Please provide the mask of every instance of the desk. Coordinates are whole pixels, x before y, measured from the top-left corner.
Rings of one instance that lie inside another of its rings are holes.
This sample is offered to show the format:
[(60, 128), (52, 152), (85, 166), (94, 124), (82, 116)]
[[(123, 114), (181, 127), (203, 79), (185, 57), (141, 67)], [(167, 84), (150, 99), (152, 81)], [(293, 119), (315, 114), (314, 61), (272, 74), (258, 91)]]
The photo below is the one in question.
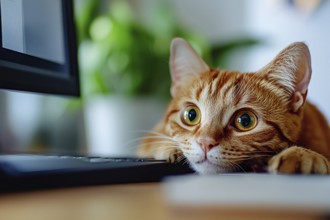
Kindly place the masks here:
[(130, 184), (120, 185), (98, 186), (51, 190), (45, 191), (28, 192), (3, 195), (0, 196), (0, 220), (11, 220), (30, 219), (36, 220), (40, 219), (45, 220), (69, 220), (80, 219), (78, 220), (91, 219), (95, 220), (102, 219), (154, 219), (156, 215), (158, 220), (166, 219), (166, 213), (160, 191), (160, 184), (146, 184)]
[(96, 220), (125, 219), (134, 220), (141, 219), (146, 220), (151, 219), (155, 220), (172, 219), (254, 219), (268, 219), (273, 216), (273, 219), (284, 219), (283, 216), (287, 219), (317, 219), (318, 216), (313, 214), (301, 216), (299, 213), (286, 213), (279, 215), (279, 213), (237, 212), (233, 215), (233, 212), (219, 209), (204, 209), (198, 210), (187, 207), (182, 209), (178, 207), (172, 207), (167, 203), (163, 193), (162, 183), (145, 183), (141, 184), (134, 184), (112, 185), (59, 189), (43, 191), (27, 192), (0, 195), (0, 219), (3, 220), (64, 220), (73, 220), (77, 219), (81, 220), (90, 219)]

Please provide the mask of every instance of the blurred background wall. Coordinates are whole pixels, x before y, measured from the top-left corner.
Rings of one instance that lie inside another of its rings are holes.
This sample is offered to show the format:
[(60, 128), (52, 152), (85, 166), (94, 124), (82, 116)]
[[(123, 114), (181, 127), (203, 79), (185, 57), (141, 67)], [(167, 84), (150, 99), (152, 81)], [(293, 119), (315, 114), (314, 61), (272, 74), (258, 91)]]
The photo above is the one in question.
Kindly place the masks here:
[(0, 151), (5, 152), (23, 151), (30, 152), (42, 152), (107, 154), (133, 154), (135, 147), (143, 133), (154, 125), (162, 114), (169, 98), (170, 79), (168, 73), (169, 44), (172, 38), (178, 36), (186, 38), (211, 66), (244, 71), (255, 71), (265, 65), (283, 48), (294, 41), (305, 41), (311, 49), (313, 74), (309, 92), (309, 99), (314, 103), (330, 118), (330, 104), (328, 96), (330, 45), (328, 41), (330, 37), (330, 2), (318, 0), (252, 0), (248, 1), (232, 0), (172, 0), (168, 1), (156, 0), (105, 1), (97, 0), (75, 0), (77, 25), (79, 41), (79, 54), (82, 94), (80, 99), (9, 91), (0, 91)]

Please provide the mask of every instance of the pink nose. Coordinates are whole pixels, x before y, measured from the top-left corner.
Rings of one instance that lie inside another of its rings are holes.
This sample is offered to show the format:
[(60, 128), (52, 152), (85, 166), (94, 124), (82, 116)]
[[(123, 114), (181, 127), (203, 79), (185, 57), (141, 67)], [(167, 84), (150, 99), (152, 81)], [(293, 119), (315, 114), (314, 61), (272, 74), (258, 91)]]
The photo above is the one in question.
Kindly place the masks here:
[(213, 138), (207, 137), (202, 137), (197, 140), (197, 142), (204, 151), (204, 152), (208, 152), (209, 151), (218, 144)]

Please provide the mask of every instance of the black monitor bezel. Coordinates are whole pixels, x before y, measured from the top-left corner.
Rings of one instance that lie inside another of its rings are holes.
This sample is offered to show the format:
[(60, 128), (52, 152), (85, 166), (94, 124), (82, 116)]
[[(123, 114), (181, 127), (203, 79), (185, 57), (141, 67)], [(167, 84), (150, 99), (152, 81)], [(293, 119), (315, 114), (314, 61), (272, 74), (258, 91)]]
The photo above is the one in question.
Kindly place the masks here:
[[(61, 0), (63, 9), (63, 19), (65, 50), (65, 64), (63, 65), (43, 59), (25, 54), (6, 49), (0, 45), (0, 88), (5, 89), (25, 91), (61, 95), (80, 96), (80, 91), (77, 58), (77, 48), (76, 31), (74, 23), (74, 17), (73, 0)], [(2, 41), (1, 15), (0, 17), (0, 43)]]

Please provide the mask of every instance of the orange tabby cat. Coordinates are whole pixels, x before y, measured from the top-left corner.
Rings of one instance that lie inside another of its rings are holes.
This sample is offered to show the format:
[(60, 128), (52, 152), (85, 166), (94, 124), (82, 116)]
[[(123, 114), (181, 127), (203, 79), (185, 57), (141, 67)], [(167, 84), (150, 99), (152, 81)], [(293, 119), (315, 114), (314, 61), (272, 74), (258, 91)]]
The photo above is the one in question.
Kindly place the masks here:
[(290, 45), (282, 51), (267, 65), (259, 71), (250, 73), (212, 69), (202, 60), (189, 44), (182, 39), (177, 38), (172, 41), (171, 49), (170, 66), (172, 81), (171, 91), (172, 99), (163, 118), (153, 131), (149, 133), (139, 147), (139, 156), (163, 159), (173, 162), (184, 159), (188, 162), (193, 169), (200, 173), (216, 173), (240, 171), (257, 171), (262, 165), (269, 173), (305, 173), (330, 174), (330, 129), (326, 120), (316, 107), (306, 101), (308, 87), (311, 77), (311, 61), (308, 47), (304, 43), (298, 42)]

